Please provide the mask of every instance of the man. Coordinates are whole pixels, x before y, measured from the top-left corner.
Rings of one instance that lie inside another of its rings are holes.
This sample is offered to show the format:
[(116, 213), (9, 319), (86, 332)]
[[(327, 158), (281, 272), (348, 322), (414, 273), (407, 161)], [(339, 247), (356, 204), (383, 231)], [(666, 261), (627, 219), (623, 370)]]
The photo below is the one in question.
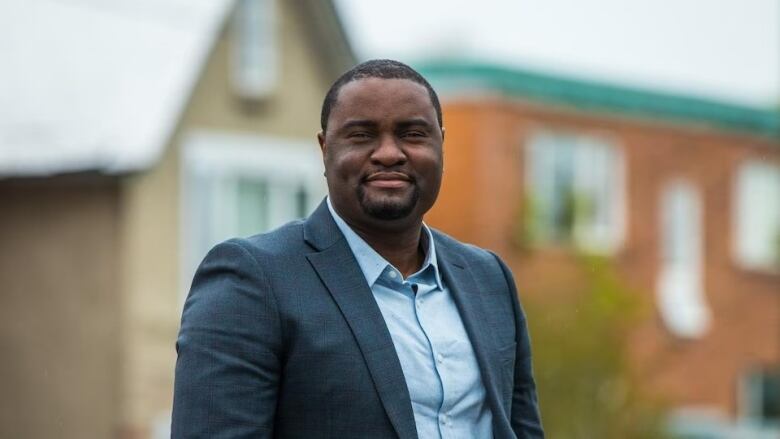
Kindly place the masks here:
[(319, 137), (330, 195), (308, 219), (288, 224), (267, 234), (227, 241), (215, 247), (199, 267), (184, 309), (179, 339), (172, 430), (173, 437), (244, 438), (254, 437), (313, 438), (543, 438), (532, 375), (529, 339), (510, 271), (494, 254), (459, 242), (424, 225), (422, 219), (437, 197), (442, 177), (444, 132), (438, 97), (427, 81), (414, 70), (397, 61), (375, 60), (358, 65), (336, 81), (324, 100)]

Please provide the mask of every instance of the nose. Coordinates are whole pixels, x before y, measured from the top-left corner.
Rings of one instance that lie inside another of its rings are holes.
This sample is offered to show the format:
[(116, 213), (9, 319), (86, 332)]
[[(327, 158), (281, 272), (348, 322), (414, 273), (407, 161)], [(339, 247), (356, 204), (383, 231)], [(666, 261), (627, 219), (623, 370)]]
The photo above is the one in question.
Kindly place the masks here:
[(407, 157), (395, 136), (387, 135), (380, 136), (380, 141), (376, 148), (372, 151), (371, 158), (372, 163), (386, 167), (390, 167), (403, 164), (407, 161)]

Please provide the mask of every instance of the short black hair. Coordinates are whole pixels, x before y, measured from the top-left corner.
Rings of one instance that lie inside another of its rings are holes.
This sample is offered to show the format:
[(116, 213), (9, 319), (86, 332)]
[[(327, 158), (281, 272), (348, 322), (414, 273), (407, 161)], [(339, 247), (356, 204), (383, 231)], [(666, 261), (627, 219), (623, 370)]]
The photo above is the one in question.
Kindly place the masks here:
[(333, 84), (328, 91), (324, 99), (321, 112), (321, 128), (324, 133), (327, 128), (327, 124), (330, 113), (337, 100), (340, 89), (346, 84), (353, 81), (366, 78), (397, 79), (407, 79), (424, 86), (427, 90), (436, 114), (439, 126), (443, 127), (441, 106), (436, 92), (425, 78), (411, 67), (398, 61), (387, 59), (374, 59), (359, 64), (341, 75)]

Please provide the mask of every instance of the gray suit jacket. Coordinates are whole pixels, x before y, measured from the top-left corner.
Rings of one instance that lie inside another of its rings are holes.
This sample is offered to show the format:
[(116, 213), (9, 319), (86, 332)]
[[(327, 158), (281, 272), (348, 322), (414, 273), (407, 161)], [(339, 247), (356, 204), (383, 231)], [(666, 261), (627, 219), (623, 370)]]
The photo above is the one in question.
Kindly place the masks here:
[[(184, 308), (178, 341), (172, 428), (173, 438), (417, 438), (409, 394), (395, 348), (378, 306), (347, 243), (323, 202), (307, 220), (290, 223), (270, 233), (223, 242), (210, 251), (198, 269)], [(492, 413), (494, 438), (543, 438), (531, 368), (530, 348), (524, 315), (518, 302), (512, 274), (496, 255), (433, 231), (443, 279), (452, 293), (475, 351)]]

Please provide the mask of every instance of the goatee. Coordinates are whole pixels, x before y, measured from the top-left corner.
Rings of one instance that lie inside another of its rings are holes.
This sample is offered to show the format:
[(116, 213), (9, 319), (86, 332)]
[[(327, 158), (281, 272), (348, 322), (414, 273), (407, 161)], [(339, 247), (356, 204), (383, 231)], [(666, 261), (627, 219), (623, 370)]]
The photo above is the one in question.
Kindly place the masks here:
[(357, 189), (358, 199), (363, 210), (366, 214), (376, 219), (383, 220), (395, 220), (404, 218), (412, 213), (419, 199), (419, 191), (417, 187), (413, 186), (411, 194), (400, 199), (387, 197), (379, 200), (372, 200), (367, 198), (365, 188), (361, 184)]

